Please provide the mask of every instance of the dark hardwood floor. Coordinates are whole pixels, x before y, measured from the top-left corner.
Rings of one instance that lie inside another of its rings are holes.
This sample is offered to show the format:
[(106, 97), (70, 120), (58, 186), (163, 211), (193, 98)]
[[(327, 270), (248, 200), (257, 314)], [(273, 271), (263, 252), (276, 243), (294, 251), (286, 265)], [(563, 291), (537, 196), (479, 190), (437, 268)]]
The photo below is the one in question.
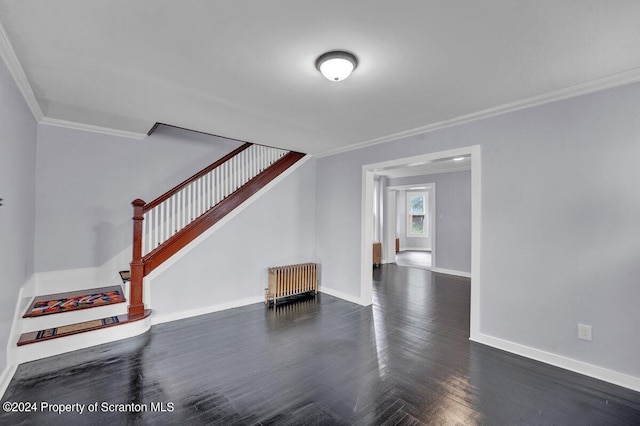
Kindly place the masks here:
[[(640, 393), (635, 392), (469, 341), (469, 280), (388, 264), (375, 272), (374, 306), (366, 308), (323, 294), (314, 299), (270, 309), (259, 304), (155, 326), (146, 335), (21, 365), (4, 396), (3, 401), (85, 405), (84, 413), (0, 413), (0, 425), (74, 425), (78, 424), (133, 425), (179, 424), (190, 425), (292, 425), (315, 424), (402, 425), (640, 425)], [(103, 404), (137, 403), (148, 412), (104, 412)], [(98, 412), (88, 412), (89, 405), (98, 402)]]

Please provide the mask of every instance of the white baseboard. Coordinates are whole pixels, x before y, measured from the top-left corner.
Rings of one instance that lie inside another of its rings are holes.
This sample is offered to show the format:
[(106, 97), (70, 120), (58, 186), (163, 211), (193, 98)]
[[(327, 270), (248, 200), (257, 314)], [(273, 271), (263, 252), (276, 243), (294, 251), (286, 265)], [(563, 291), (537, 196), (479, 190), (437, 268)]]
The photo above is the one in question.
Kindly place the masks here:
[(359, 305), (365, 306), (369, 305), (362, 302), (361, 298), (345, 293), (341, 291), (329, 288), (324, 286), (320, 286), (319, 291), (322, 293), (324, 293)]
[(400, 247), (400, 252), (407, 251), (415, 251), (428, 252), (432, 252), (432, 249), (430, 248), (424, 248), (406, 247)]
[(0, 375), (0, 400), (2, 400), (7, 389), (17, 369), (17, 365), (13, 364), (11, 365), (7, 365)]
[(430, 271), (443, 274), (458, 276), (462, 277), (471, 278), (471, 273), (443, 268), (439, 268), (435, 267), (437, 268), (430, 268)]
[(240, 307), (258, 303), (264, 303), (264, 296), (257, 296), (255, 297), (247, 298), (212, 306), (185, 311), (176, 312), (167, 314), (162, 314), (162, 312), (154, 311), (151, 317), (151, 324), (154, 325), (184, 319), (216, 312)]
[(640, 378), (611, 370), (591, 364), (541, 350), (502, 339), (480, 333), (476, 336), (472, 336), (470, 340), (525, 357), (578, 373), (587, 376), (640, 392)]
[(16, 355), (16, 345), (20, 335), (22, 332), (22, 316), (27, 308), (32, 299), (35, 295), (36, 287), (36, 274), (32, 274), (30, 278), (21, 286), (15, 305), (14, 314), (9, 338), (7, 342), (6, 353), (7, 365), (16, 365), (19, 363)]

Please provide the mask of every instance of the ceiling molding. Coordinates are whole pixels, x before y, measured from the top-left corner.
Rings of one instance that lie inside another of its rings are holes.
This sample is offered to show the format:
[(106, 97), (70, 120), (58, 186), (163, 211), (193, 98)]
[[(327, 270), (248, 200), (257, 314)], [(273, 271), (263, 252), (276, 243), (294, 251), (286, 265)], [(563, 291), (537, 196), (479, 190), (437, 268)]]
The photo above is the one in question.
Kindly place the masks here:
[(138, 133), (75, 122), (45, 117), (42, 111), (24, 71), (17, 57), (2, 23), (0, 21), (0, 56), (4, 62), (23, 98), (37, 123), (73, 129), (137, 139), (141, 139), (147, 136), (145, 133)]
[(43, 114), (32, 89), (28, 81), (23, 69), (18, 60), (11, 43), (1, 22), (0, 23), (0, 55), (13, 78), (27, 105), (31, 111), (36, 121), (40, 122), (43, 118)]
[(147, 133), (140, 133), (104, 127), (64, 120), (44, 117), (38, 122), (41, 124), (71, 129), (103, 134), (136, 139), (143, 139), (147, 137)]
[[(640, 68), (634, 68), (620, 73), (532, 97), (434, 123), (371, 139), (319, 153), (314, 156), (320, 158), (355, 150), (375, 145), (421, 134), (478, 120), (561, 100), (608, 89), (640, 81)], [(17, 57), (4, 27), (0, 21), (0, 56), (6, 65), (25, 101), (37, 122), (44, 124), (99, 133), (138, 139), (145, 138), (145, 134), (91, 125), (83, 123), (45, 117), (24, 71)]]
[(640, 81), (640, 67), (602, 78), (517, 101), (450, 119), (376, 138), (371, 139), (317, 154), (315, 158), (320, 158), (355, 150), (375, 145), (425, 133), (474, 121), (557, 101), (592, 93)]

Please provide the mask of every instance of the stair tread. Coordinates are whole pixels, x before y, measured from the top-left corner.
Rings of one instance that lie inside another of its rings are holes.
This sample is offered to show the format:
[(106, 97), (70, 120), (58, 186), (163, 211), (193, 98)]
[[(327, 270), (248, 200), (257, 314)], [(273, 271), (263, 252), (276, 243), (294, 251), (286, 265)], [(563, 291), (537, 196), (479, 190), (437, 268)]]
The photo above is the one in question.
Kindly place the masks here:
[(86, 332), (98, 330), (141, 320), (147, 317), (151, 314), (151, 310), (145, 310), (144, 314), (140, 316), (131, 317), (127, 314), (120, 315), (98, 319), (41, 330), (25, 333), (21, 335), (17, 343), (18, 346), (50, 340)]
[[(85, 309), (95, 308), (108, 305), (127, 302), (123, 290), (120, 285), (111, 286), (81, 290), (70, 292), (36, 296), (25, 312), (22, 318), (35, 318), (48, 315), (70, 312)], [(118, 297), (113, 300), (102, 300), (92, 303), (82, 303), (78, 305), (71, 299), (109, 293), (109, 292), (118, 292), (121, 297)], [(69, 299), (63, 308), (55, 305), (45, 308), (44, 302), (61, 301), (65, 299)], [(40, 313), (34, 313), (34, 307), (36, 311)], [(44, 306), (36, 306), (39, 304)]]

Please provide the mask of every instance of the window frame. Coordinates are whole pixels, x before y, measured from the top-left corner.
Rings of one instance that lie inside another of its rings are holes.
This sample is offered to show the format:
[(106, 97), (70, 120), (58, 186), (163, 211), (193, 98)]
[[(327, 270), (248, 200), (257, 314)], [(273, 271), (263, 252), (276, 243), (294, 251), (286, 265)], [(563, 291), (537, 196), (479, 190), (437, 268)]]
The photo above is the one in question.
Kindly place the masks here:
[[(430, 203), (429, 191), (406, 191), (406, 198), (405, 202), (406, 208), (406, 236), (410, 238), (429, 238), (429, 219), (430, 221), (429, 212), (429, 201)], [(421, 196), (423, 199), (423, 203), (424, 215), (415, 215), (411, 214), (411, 198), (416, 196)], [(423, 233), (412, 232), (412, 218), (415, 216), (423, 216)]]

